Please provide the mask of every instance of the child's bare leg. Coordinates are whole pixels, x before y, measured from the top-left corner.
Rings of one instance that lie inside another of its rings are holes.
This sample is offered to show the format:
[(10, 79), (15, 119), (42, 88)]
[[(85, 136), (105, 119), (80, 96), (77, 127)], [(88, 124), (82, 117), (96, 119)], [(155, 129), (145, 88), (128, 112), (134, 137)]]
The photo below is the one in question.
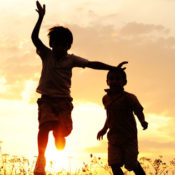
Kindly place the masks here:
[(112, 165), (111, 164), (112, 171), (114, 175), (124, 175), (122, 170), (120, 166), (116, 164)]
[(55, 126), (53, 131), (53, 135), (55, 139), (55, 145), (58, 150), (63, 150), (65, 146), (66, 142), (63, 132), (59, 125), (60, 124), (56, 125)]
[(52, 124), (48, 123), (46, 124), (45, 124), (39, 128), (38, 137), (38, 157), (36, 162), (34, 171), (34, 175), (46, 175), (45, 170), (46, 161), (45, 156), (45, 151), (47, 146), (48, 140), (48, 136), (49, 132), (52, 128)]
[(138, 161), (137, 167), (134, 169), (133, 170), (136, 175), (146, 175), (144, 171), (139, 162)]
[(48, 140), (48, 136), (50, 129), (50, 128), (46, 126), (45, 128), (44, 126), (40, 128), (38, 134), (38, 156), (44, 157), (45, 151), (47, 146)]

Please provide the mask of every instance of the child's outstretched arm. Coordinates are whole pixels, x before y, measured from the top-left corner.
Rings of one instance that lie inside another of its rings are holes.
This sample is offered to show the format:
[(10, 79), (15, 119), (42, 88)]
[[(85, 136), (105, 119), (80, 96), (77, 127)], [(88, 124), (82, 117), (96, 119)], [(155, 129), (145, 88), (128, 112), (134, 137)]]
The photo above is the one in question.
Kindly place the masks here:
[(122, 62), (117, 66), (112, 66), (101, 62), (93, 61), (89, 61), (89, 62), (86, 67), (92, 68), (92, 69), (107, 70), (116, 69), (117, 67), (121, 68), (123, 65), (129, 63), (126, 61)]
[(39, 38), (39, 32), (43, 18), (45, 14), (45, 6), (44, 4), (42, 8), (41, 4), (38, 2), (40, 1), (36, 1), (36, 5), (37, 7), (36, 11), (38, 12), (39, 16), (38, 20), (33, 30), (31, 37), (33, 42), (36, 47), (37, 48), (39, 48), (42, 44), (43, 46), (43, 44)]

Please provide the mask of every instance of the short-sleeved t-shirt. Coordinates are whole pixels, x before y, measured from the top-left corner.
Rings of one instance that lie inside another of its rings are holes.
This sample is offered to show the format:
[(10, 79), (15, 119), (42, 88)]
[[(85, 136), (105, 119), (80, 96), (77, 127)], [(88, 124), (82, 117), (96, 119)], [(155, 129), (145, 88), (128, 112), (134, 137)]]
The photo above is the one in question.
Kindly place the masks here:
[(136, 113), (142, 111), (143, 109), (136, 96), (130, 93), (124, 91), (118, 96), (107, 94), (103, 97), (103, 103), (107, 112), (107, 125), (109, 129), (108, 134), (107, 136), (110, 143), (113, 144), (123, 144), (129, 142), (129, 141), (137, 139), (137, 131), (135, 118), (133, 113)]
[(55, 58), (52, 53), (51, 49), (48, 48), (44, 46), (37, 50), (38, 55), (41, 57), (42, 61), (42, 70), (40, 79), (39, 84), (36, 91), (41, 94), (43, 94), (54, 97), (59, 97), (64, 98), (69, 97), (70, 99), (70, 89), (71, 85), (72, 69), (74, 67), (80, 67), (84, 68), (88, 64), (88, 60), (77, 56), (73, 54), (67, 54), (67, 55), (60, 58)]

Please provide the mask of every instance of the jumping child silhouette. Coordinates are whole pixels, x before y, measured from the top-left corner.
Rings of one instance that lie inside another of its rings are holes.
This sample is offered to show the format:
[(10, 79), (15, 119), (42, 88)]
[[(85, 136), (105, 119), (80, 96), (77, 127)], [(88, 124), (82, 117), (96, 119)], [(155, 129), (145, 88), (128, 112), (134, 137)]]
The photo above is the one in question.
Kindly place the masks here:
[(108, 163), (111, 167), (114, 175), (124, 175), (121, 168), (124, 164), (126, 166), (124, 167), (130, 171), (134, 171), (136, 175), (145, 175), (144, 171), (137, 159), (138, 153), (138, 146), (137, 133), (136, 122), (133, 113), (137, 116), (144, 130), (148, 128), (148, 124), (145, 119), (143, 112), (143, 108), (137, 99), (135, 95), (132, 94), (125, 91), (123, 87), (127, 84), (126, 74), (124, 70), (126, 68), (119, 68), (114, 70), (110, 70), (107, 75), (107, 84), (110, 88), (105, 90), (107, 94), (103, 98), (103, 103), (107, 113), (106, 121), (103, 128), (98, 132), (97, 137), (98, 140), (102, 139), (108, 130), (107, 136), (108, 140)]
[[(107, 70), (116, 69), (116, 67), (112, 66), (99, 62), (93, 62), (75, 55), (67, 52), (71, 47), (73, 41), (73, 37), (71, 32), (69, 29), (62, 26), (56, 26), (50, 29), (49, 30), (49, 44), (50, 48), (44, 45), (39, 38), (39, 32), (42, 21), (45, 14), (45, 5), (41, 6), (41, 5), (37, 0), (36, 4), (39, 17), (35, 26), (32, 33), (32, 39), (33, 43), (36, 47), (37, 53), (41, 58), (42, 62), (42, 71), (40, 79), (39, 84), (36, 91), (41, 94), (41, 98), (38, 99), (38, 118), (39, 122), (38, 141), (38, 156), (34, 171), (34, 175), (45, 175), (45, 164), (46, 166), (45, 152), (48, 141), (48, 135), (50, 131), (53, 131), (53, 135), (55, 139), (55, 145), (57, 149), (64, 149), (65, 143), (65, 138), (71, 133), (72, 129), (72, 123), (71, 112), (73, 108), (72, 102), (72, 98), (70, 94), (72, 71), (72, 67), (80, 67), (84, 68), (87, 67), (95, 69)], [(128, 62), (122, 62), (117, 66), (119, 67)]]

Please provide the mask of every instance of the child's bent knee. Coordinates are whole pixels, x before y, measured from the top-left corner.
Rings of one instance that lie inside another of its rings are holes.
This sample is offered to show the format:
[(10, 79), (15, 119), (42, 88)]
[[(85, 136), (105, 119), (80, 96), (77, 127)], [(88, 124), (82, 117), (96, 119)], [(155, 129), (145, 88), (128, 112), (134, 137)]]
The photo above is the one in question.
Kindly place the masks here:
[(65, 146), (66, 142), (64, 137), (58, 137), (60, 138), (55, 138), (55, 145), (58, 150), (63, 150)]
[(53, 131), (53, 135), (55, 139), (55, 145), (58, 150), (63, 150), (65, 146), (66, 142), (65, 137), (61, 135), (60, 135), (57, 133)]

